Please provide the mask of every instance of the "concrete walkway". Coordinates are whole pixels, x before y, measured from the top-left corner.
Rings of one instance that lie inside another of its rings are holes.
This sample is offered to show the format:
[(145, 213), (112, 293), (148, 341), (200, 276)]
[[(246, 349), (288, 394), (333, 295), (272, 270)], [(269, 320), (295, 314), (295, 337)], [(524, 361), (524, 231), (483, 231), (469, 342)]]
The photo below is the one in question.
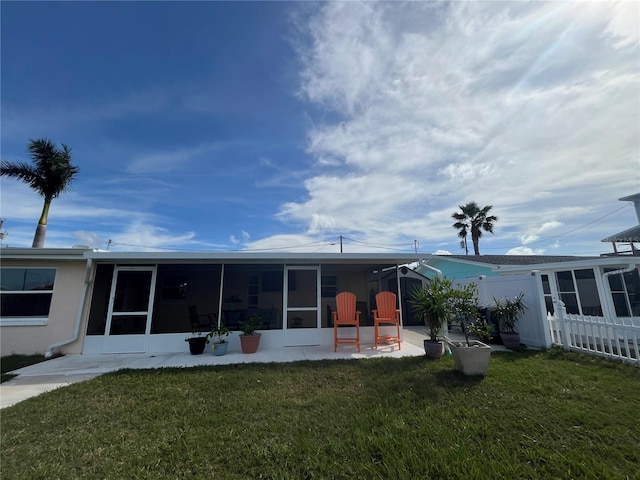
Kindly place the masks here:
[[(47, 391), (94, 378), (102, 374), (123, 369), (151, 369), (173, 367), (185, 367), (223, 365), (245, 363), (291, 362), (303, 360), (344, 359), (356, 359), (390, 357), (395, 358), (424, 355), (423, 341), (426, 337), (424, 327), (406, 327), (403, 332), (404, 338), (401, 350), (395, 345), (384, 345), (375, 350), (371, 344), (362, 344), (360, 354), (351, 346), (341, 346), (335, 354), (331, 345), (296, 347), (285, 347), (277, 349), (261, 349), (254, 354), (246, 355), (237, 349), (232, 349), (223, 356), (214, 356), (208, 348), (203, 355), (191, 355), (187, 353), (135, 354), (73, 355), (68, 355), (25, 367), (12, 372), (18, 376), (0, 385), (0, 408), (4, 408)], [(458, 336), (452, 333), (449, 338), (456, 341)]]

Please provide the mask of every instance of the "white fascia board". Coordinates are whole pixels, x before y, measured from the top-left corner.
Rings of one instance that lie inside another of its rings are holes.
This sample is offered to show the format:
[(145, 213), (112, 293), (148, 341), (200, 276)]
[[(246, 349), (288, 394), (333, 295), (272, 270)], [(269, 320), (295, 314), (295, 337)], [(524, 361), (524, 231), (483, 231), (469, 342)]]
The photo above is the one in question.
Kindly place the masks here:
[(179, 261), (200, 262), (208, 262), (215, 261), (227, 263), (283, 263), (287, 264), (296, 263), (300, 264), (337, 263), (351, 264), (388, 263), (397, 265), (418, 262), (419, 255), (393, 254), (340, 253), (332, 254), (285, 253), (227, 252), (105, 252), (85, 251), (85, 258), (96, 261), (127, 262), (131, 263), (137, 261), (162, 263)]
[(92, 250), (73, 248), (22, 248), (4, 247), (0, 249), (0, 258), (5, 259), (49, 260), (76, 260), (81, 261), (85, 260), (85, 253), (86, 253)]

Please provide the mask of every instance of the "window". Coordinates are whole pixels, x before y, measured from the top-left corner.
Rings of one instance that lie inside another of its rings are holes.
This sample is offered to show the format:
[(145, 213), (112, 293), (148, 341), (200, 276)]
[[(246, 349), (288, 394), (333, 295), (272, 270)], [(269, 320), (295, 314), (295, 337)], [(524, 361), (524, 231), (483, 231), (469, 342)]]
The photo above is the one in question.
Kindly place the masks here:
[[(616, 314), (619, 317), (640, 316), (640, 276), (637, 269), (623, 274), (617, 274), (609, 276), (609, 283)], [(614, 269), (605, 269), (605, 271), (611, 271)]]
[(1, 286), (0, 301), (0, 312), (3, 325), (46, 325), (48, 318), (53, 291), (56, 269), (52, 268), (25, 268), (3, 267), (0, 271)]
[(594, 273), (593, 269), (579, 269), (581, 270), (561, 271), (556, 273), (556, 277), (558, 285), (558, 291), (560, 298), (565, 304), (567, 313), (594, 316), (602, 316), (603, 314)]
[(580, 314), (578, 307), (577, 297), (573, 280), (572, 271), (562, 271), (556, 273), (557, 282), (560, 299), (565, 305), (567, 313), (572, 314)]

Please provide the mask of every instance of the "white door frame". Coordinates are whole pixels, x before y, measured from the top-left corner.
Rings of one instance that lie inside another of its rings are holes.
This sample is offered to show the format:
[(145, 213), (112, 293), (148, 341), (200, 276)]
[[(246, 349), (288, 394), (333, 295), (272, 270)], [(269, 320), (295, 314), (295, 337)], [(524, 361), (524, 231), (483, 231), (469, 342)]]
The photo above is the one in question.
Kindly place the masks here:
[[(284, 269), (283, 304), (283, 320), (284, 346), (295, 346), (320, 345), (321, 319), (321, 265), (290, 266), (285, 264)], [(288, 307), (289, 275), (289, 271), (301, 271), (299, 270), (312, 271), (316, 271), (316, 306), (298, 307)], [(288, 313), (296, 311), (303, 312), (316, 311), (316, 324), (315, 328), (304, 328), (288, 329)]]
[[(146, 266), (116, 266), (113, 273), (105, 331), (103, 353), (139, 353), (146, 352), (151, 326), (152, 313), (154, 301), (157, 270), (156, 265)], [(144, 271), (151, 272), (150, 290), (148, 303), (146, 311), (125, 312), (114, 312), (114, 303), (119, 272), (125, 272), (128, 271)], [(113, 317), (122, 315), (146, 315), (144, 334), (126, 335), (111, 335), (110, 333)]]

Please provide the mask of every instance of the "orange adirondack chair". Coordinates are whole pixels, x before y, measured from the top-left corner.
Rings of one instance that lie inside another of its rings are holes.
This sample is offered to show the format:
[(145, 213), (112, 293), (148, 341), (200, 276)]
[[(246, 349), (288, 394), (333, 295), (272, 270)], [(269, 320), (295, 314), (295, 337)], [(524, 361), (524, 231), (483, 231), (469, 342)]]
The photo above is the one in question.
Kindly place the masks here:
[[(361, 312), (356, 310), (356, 295), (350, 292), (341, 292), (336, 297), (336, 311), (332, 312), (334, 328), (334, 352), (337, 351), (338, 344), (347, 344), (356, 345), (359, 353), (360, 351), (360, 337), (359, 324)], [(338, 328), (341, 326), (347, 326), (356, 327), (356, 337), (344, 337), (340, 338), (338, 335)]]
[[(397, 342), (399, 350), (401, 349), (400, 330), (400, 310), (396, 308), (396, 296), (393, 292), (383, 291), (376, 294), (376, 303), (377, 309), (373, 310), (374, 320), (374, 347), (377, 348), (380, 341), (388, 341)], [(397, 336), (389, 335), (379, 335), (379, 327), (383, 325), (396, 325)]]

